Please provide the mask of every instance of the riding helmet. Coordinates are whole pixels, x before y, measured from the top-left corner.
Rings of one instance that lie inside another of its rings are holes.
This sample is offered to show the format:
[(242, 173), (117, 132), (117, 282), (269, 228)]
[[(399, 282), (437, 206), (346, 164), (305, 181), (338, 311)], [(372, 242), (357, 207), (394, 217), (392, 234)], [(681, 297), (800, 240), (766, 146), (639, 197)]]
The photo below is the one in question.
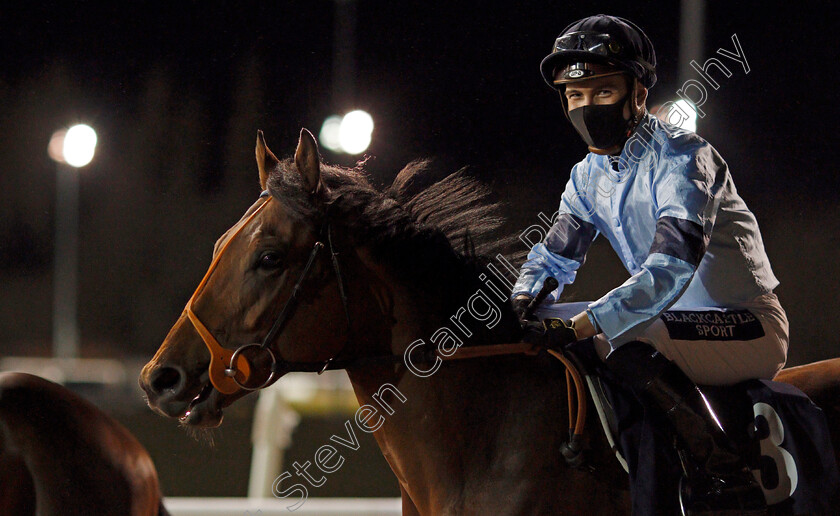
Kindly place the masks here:
[[(555, 41), (552, 52), (542, 60), (540, 67), (543, 78), (548, 85), (555, 89), (565, 83), (586, 79), (607, 74), (598, 71), (604, 67), (590, 66), (590, 64), (609, 65), (636, 78), (646, 88), (652, 87), (656, 81), (656, 59), (654, 49), (650, 40), (640, 28), (631, 22), (622, 18), (600, 14), (576, 21), (565, 28)], [(563, 69), (562, 77), (555, 82), (555, 75), (558, 69)]]

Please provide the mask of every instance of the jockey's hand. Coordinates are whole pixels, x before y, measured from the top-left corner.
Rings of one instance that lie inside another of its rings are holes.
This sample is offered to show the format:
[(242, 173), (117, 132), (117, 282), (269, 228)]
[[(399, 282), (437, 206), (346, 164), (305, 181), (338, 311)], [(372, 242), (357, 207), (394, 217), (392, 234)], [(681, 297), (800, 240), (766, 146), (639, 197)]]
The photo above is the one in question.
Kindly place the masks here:
[[(558, 288), (559, 282), (553, 277), (548, 276), (543, 282), (541, 289), (535, 297), (523, 293), (516, 296), (512, 301), (513, 309), (521, 323), (525, 321), (540, 321), (537, 317), (533, 315), (533, 310), (538, 306), (543, 303), (550, 293)], [(530, 314), (529, 307), (533, 305)]]
[(543, 347), (547, 347), (555, 349), (559, 349), (579, 340), (577, 333), (571, 321), (557, 318), (547, 318), (540, 322), (527, 320), (521, 322), (524, 332), (523, 340)]
[(527, 314), (527, 308), (533, 299), (533, 297), (525, 295), (520, 295), (511, 300), (512, 307), (520, 322), (523, 323), (526, 321), (539, 321), (533, 314)]

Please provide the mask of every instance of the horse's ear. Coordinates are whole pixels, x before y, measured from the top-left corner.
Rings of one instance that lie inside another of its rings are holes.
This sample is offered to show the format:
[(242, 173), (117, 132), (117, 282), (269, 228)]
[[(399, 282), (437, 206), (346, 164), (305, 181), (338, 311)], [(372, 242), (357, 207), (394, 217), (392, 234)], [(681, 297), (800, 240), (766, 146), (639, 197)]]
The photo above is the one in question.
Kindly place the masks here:
[(256, 143), (256, 160), (258, 165), (260, 185), (264, 192), (267, 188), (267, 183), (270, 171), (274, 169), (279, 163), (279, 161), (266, 145), (263, 132), (258, 129)]
[(320, 179), (320, 162), (318, 148), (315, 138), (306, 128), (301, 129), (299, 142), (295, 154), (295, 163), (303, 181), (304, 187), (308, 193), (313, 194), (317, 193), (320, 189), (321, 184)]

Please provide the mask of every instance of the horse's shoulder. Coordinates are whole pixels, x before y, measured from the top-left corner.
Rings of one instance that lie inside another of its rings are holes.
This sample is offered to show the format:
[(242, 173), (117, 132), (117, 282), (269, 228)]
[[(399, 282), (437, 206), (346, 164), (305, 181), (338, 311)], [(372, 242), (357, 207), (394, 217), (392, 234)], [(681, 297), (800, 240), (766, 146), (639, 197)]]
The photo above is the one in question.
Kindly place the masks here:
[(91, 403), (69, 389), (59, 384), (31, 374), (18, 372), (0, 372), (0, 415), (14, 416), (15, 420), (21, 422), (26, 421), (40, 429), (44, 429), (57, 425), (59, 420), (66, 424), (72, 421), (80, 424), (79, 428), (91, 428), (97, 423), (97, 431), (110, 430), (118, 424)]
[(34, 398), (43, 396), (45, 391), (54, 391), (56, 384), (43, 379), (34, 375), (18, 372), (4, 372), (0, 374), (0, 409), (10, 409), (21, 408), (21, 403), (33, 400)]
[(27, 388), (40, 383), (47, 383), (47, 381), (39, 377), (27, 373), (17, 372), (0, 372), (0, 391), (23, 388)]

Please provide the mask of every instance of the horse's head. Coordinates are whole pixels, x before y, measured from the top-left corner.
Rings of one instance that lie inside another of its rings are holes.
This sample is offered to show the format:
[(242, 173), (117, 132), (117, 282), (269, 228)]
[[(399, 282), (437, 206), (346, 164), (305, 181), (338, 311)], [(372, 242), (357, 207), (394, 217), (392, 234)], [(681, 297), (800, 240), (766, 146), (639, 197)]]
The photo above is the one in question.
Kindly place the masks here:
[[(492, 235), (500, 222), (494, 204), (486, 202), (490, 190), (460, 172), (423, 188), (426, 161), (414, 162), (404, 168), (385, 192), (374, 189), (360, 168), (350, 169), (320, 164), (316, 142), (309, 132), (303, 129), (294, 159), (278, 160), (265, 145), (262, 133), (258, 133), (256, 155), (263, 195), (217, 242), (211, 266), (155, 356), (142, 370), (140, 381), (152, 409), (192, 426), (215, 426), (221, 423), (222, 409), (251, 390), (265, 386), (289, 371), (317, 371), (328, 366), (359, 370), (382, 357), (391, 367), (411, 342), (435, 332), (466, 308), (474, 320), (469, 334), (477, 341), (508, 338), (519, 329), (517, 319), (476, 258), (476, 251), (493, 252), (503, 241)], [(466, 243), (467, 253), (457, 252), (452, 242)], [(483, 250), (475, 243), (485, 241), (490, 246)]]
[[(309, 132), (303, 129), (293, 162), (287, 162), (284, 167), (266, 146), (262, 133), (258, 133), (256, 151), (260, 182), (264, 195), (217, 241), (210, 268), (158, 351), (141, 373), (140, 383), (152, 408), (163, 415), (180, 418), (186, 425), (206, 427), (221, 424), (222, 409), (252, 389), (269, 384), (283, 374), (287, 363), (324, 364), (343, 349), (347, 341), (347, 317), (342, 308), (340, 277), (331, 266), (332, 239), (325, 221), (327, 187), (322, 183), (317, 145)], [(276, 199), (266, 193), (271, 174), (295, 174), (285, 183), (296, 185), (298, 202), (308, 205), (308, 216), (301, 216), (300, 210), (289, 209), (293, 199)]]

